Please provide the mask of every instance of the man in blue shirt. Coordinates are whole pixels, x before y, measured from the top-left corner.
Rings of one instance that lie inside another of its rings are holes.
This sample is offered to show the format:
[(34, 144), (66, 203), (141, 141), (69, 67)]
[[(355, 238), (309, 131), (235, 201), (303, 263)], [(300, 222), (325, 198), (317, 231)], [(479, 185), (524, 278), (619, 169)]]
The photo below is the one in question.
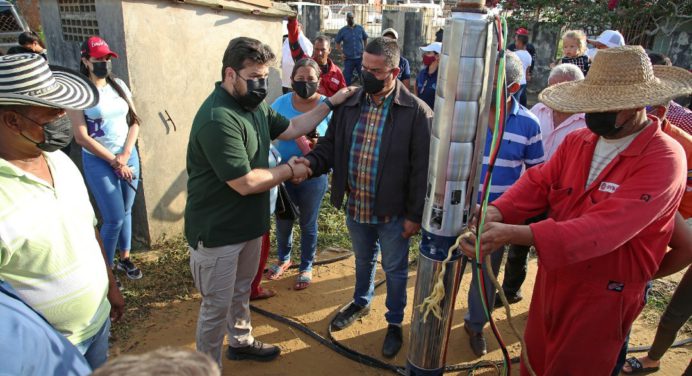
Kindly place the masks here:
[[(514, 184), (520, 177), (524, 167), (528, 168), (544, 162), (544, 153), (539, 122), (537, 118), (527, 109), (519, 104), (513, 96), (520, 88), (520, 82), (524, 74), (522, 62), (513, 52), (506, 51), (506, 71), (507, 95), (505, 104), (507, 116), (498, 156), (495, 163), (492, 179), (492, 184), (489, 188), (489, 203), (498, 198)], [(487, 321), (478, 287), (479, 282), (476, 268), (472, 266), (473, 274), (468, 296), (468, 311), (464, 319), (464, 328), (470, 338), (470, 345), (475, 355), (479, 357), (487, 353), (486, 342), (482, 332)], [(495, 120), (495, 95), (490, 108), (489, 125), (485, 148), (481, 177), (482, 186), (488, 166), (491, 142), (493, 135)], [(495, 290), (489, 277), (484, 275), (488, 303), (488, 307), (494, 307)], [(491, 257), (492, 270), (497, 275), (503, 256), (503, 252), (494, 252)]]
[(0, 337), (0, 352), (2, 360), (0, 364), (0, 375), (61, 375), (74, 376), (91, 374), (91, 369), (86, 360), (75, 346), (64, 336), (58, 332), (40, 315), (21, 300), (13, 288), (7, 282), (0, 280)]
[(337, 49), (343, 53), (344, 59), (344, 67), (343, 71), (347, 85), (351, 85), (354, 73), (360, 76), (361, 72), (362, 57), (364, 47), (367, 42), (368, 36), (363, 27), (355, 24), (353, 14), (349, 12), (346, 16), (347, 18), (347, 25), (340, 29), (335, 39)]

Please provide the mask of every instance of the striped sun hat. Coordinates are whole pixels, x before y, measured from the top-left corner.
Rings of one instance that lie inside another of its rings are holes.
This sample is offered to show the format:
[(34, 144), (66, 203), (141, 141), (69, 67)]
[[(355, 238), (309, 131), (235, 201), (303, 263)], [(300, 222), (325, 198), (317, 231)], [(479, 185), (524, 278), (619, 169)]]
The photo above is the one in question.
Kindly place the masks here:
[(62, 67), (49, 65), (40, 55), (28, 53), (22, 54), (0, 56), (0, 105), (23, 105), (49, 107), (80, 110), (92, 107), (98, 103), (99, 96), (96, 87), (85, 77), (77, 72)]

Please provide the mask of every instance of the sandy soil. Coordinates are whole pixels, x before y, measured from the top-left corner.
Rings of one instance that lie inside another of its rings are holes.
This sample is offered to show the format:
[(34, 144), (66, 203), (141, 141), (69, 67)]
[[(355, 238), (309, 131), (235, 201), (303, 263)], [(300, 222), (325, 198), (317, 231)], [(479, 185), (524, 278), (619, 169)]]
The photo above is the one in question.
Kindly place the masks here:
[[(355, 375), (383, 375), (392, 373), (371, 368), (343, 357), (303, 334), (287, 326), (253, 313), (254, 335), (262, 341), (277, 344), (282, 348), (282, 354), (279, 359), (269, 363), (224, 361), (224, 375)], [(271, 299), (254, 303), (259, 307), (300, 321), (326, 337), (328, 324), (338, 309), (351, 299), (354, 282), (353, 258), (336, 263), (315, 268), (313, 285), (303, 291), (292, 291), (296, 272), (289, 273), (281, 280), (264, 284), (277, 290), (279, 295)], [(116, 356), (120, 353), (141, 353), (163, 346), (181, 346), (194, 349), (194, 334), (200, 299), (172, 303), (154, 310), (149, 319), (133, 328), (130, 340), (124, 343), (115, 343), (111, 353)], [(384, 300), (386, 291), (383, 286), (377, 290), (370, 315), (335, 335), (343, 343), (363, 353), (385, 360), (380, 354), (386, 329)], [(463, 316), (466, 311), (466, 300), (470, 278), (470, 268), (467, 269), (456, 305), (447, 358), (449, 364), (476, 361), (468, 345), (468, 338), (463, 329)], [(664, 357), (660, 375), (681, 375), (690, 361), (692, 346), (669, 350)], [(524, 286), (526, 299), (512, 306), (512, 313), (516, 324), (522, 328), (525, 324), (537, 264), (533, 259), (530, 265), (530, 275)], [(655, 334), (655, 327), (640, 320), (635, 323), (630, 344), (634, 346), (649, 344)], [(512, 335), (503, 310), (493, 314), (512, 356), (519, 355), (519, 343)], [(401, 365), (406, 363), (411, 305), (407, 307), (404, 323), (405, 342), (401, 352), (391, 363)], [(490, 328), (485, 329), (489, 353), (484, 359), (501, 360), (501, 354)], [(409, 303), (414, 299), (415, 270), (411, 270), (408, 291)], [(495, 375), (495, 370), (488, 369), (475, 374)], [(518, 365), (512, 369), (514, 374), (518, 374)], [(378, 280), (384, 276), (378, 270)]]

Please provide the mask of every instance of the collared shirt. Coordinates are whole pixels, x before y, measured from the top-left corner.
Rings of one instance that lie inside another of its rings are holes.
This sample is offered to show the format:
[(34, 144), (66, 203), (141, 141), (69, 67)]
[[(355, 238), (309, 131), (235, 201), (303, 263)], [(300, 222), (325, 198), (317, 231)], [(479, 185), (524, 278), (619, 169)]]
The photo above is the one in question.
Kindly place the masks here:
[(340, 68), (330, 59), (328, 59), (327, 68), (326, 70), (322, 70), (323, 67), (319, 67), (321, 68), (320, 80), (317, 92), (331, 98), (338, 90), (347, 86), (346, 83), (345, 78)]
[(426, 66), (425, 68), (420, 70), (417, 77), (416, 81), (417, 89), (417, 96), (427, 104), (430, 108), (434, 110), (435, 98), (435, 94), (436, 90), (439, 67), (431, 75), (428, 72), (429, 67)]
[(410, 79), (411, 75), (410, 64), (408, 60), (405, 57), (401, 56), (400, 57), (399, 65), (400, 71), (397, 78), (402, 81), (408, 79)]
[(107, 320), (111, 307), (107, 299), (108, 281), (105, 261), (95, 235), (96, 220), (82, 175), (74, 164), (63, 152), (43, 153), (53, 178), (53, 185), (0, 158), (0, 277), (11, 284), (24, 301), (44, 316), (51, 324), (75, 345), (94, 336)]
[(681, 146), (662, 132), (658, 119), (650, 117), (652, 124), (645, 128), (601, 173), (592, 184), (586, 186), (591, 160), (599, 137), (587, 129), (575, 131), (567, 137), (550, 160), (542, 165), (528, 170), (513, 187), (492, 204), (501, 212), (505, 223), (518, 224), (540, 213), (548, 211), (548, 219), (530, 225), (542, 269), (561, 278), (571, 276), (586, 281), (646, 282), (654, 276), (664, 255), (673, 230), (674, 216), (685, 188), (685, 157)]
[(374, 224), (387, 222), (392, 218), (385, 218), (374, 216), (377, 171), (382, 134), (387, 116), (393, 99), (392, 90), (384, 99), (380, 105), (376, 104), (371, 95), (366, 95), (366, 99), (362, 105), (360, 118), (353, 131), (353, 136), (350, 150), (348, 183), (350, 190), (347, 208), (348, 214), (357, 222)]
[(692, 218), (692, 135), (675, 126), (665, 118), (662, 123), (662, 128), (663, 132), (675, 139), (683, 148), (685, 155), (686, 155), (687, 167), (686, 190), (680, 203), (679, 210), (682, 216), (686, 219)]
[(545, 155), (545, 159), (548, 161), (568, 134), (578, 129), (586, 128), (585, 117), (584, 113), (578, 113), (572, 115), (556, 126), (553, 121), (553, 110), (541, 103), (538, 103), (531, 108), (531, 112), (538, 118), (541, 130), (541, 134)]
[[(520, 177), (524, 169), (544, 162), (544, 152), (541, 137), (541, 130), (537, 118), (528, 110), (519, 104), (516, 100), (512, 100), (512, 106), (506, 122), (502, 142), (492, 175), (492, 180), (490, 188), (489, 202), (493, 201), (510, 188)], [(483, 186), (486, 172), (488, 167), (492, 135), (489, 128), (487, 132), (481, 176), (480, 186)]]
[(185, 235), (189, 245), (196, 249), (200, 240), (207, 248), (241, 243), (261, 236), (269, 230), (270, 196), (268, 191), (243, 196), (228, 185), (227, 181), (243, 177), (255, 168), (268, 168), (269, 143), (288, 128), (290, 121), (263, 102), (253, 111), (246, 110), (217, 82), (213, 91), (201, 105), (192, 123), (187, 151), (188, 192), (185, 213)]
[(0, 375), (58, 375), (73, 376), (88, 375), (92, 373), (89, 365), (77, 348), (51, 326), (49, 322), (23, 301), (8, 283), (0, 280), (0, 339), (0, 353), (2, 357), (0, 364)]
[(680, 105), (673, 101), (670, 101), (666, 117), (672, 124), (682, 129), (689, 134), (692, 134), (692, 111)]
[(343, 42), (342, 50), (346, 59), (360, 59), (363, 54), (363, 41), (367, 41), (368, 36), (364, 29), (361, 25), (355, 25), (351, 27), (347, 25), (340, 29), (335, 39), (335, 43), (339, 44)]

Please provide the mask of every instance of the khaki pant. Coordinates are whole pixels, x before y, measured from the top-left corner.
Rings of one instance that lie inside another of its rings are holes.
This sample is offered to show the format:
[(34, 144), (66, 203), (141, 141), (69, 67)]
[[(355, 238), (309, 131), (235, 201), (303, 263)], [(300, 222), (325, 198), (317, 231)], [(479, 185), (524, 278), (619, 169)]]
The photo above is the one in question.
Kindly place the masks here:
[(257, 271), (260, 255), (261, 237), (242, 243), (210, 248), (204, 247), (200, 241), (196, 249), (190, 248), (190, 265), (195, 285), (202, 295), (202, 301), (199, 314), (196, 333), (196, 345), (197, 351), (208, 354), (221, 365), (221, 352), (224, 336), (227, 332), (229, 336), (229, 344), (233, 347), (243, 347), (253, 343), (252, 331), (249, 303), (252, 282)]

